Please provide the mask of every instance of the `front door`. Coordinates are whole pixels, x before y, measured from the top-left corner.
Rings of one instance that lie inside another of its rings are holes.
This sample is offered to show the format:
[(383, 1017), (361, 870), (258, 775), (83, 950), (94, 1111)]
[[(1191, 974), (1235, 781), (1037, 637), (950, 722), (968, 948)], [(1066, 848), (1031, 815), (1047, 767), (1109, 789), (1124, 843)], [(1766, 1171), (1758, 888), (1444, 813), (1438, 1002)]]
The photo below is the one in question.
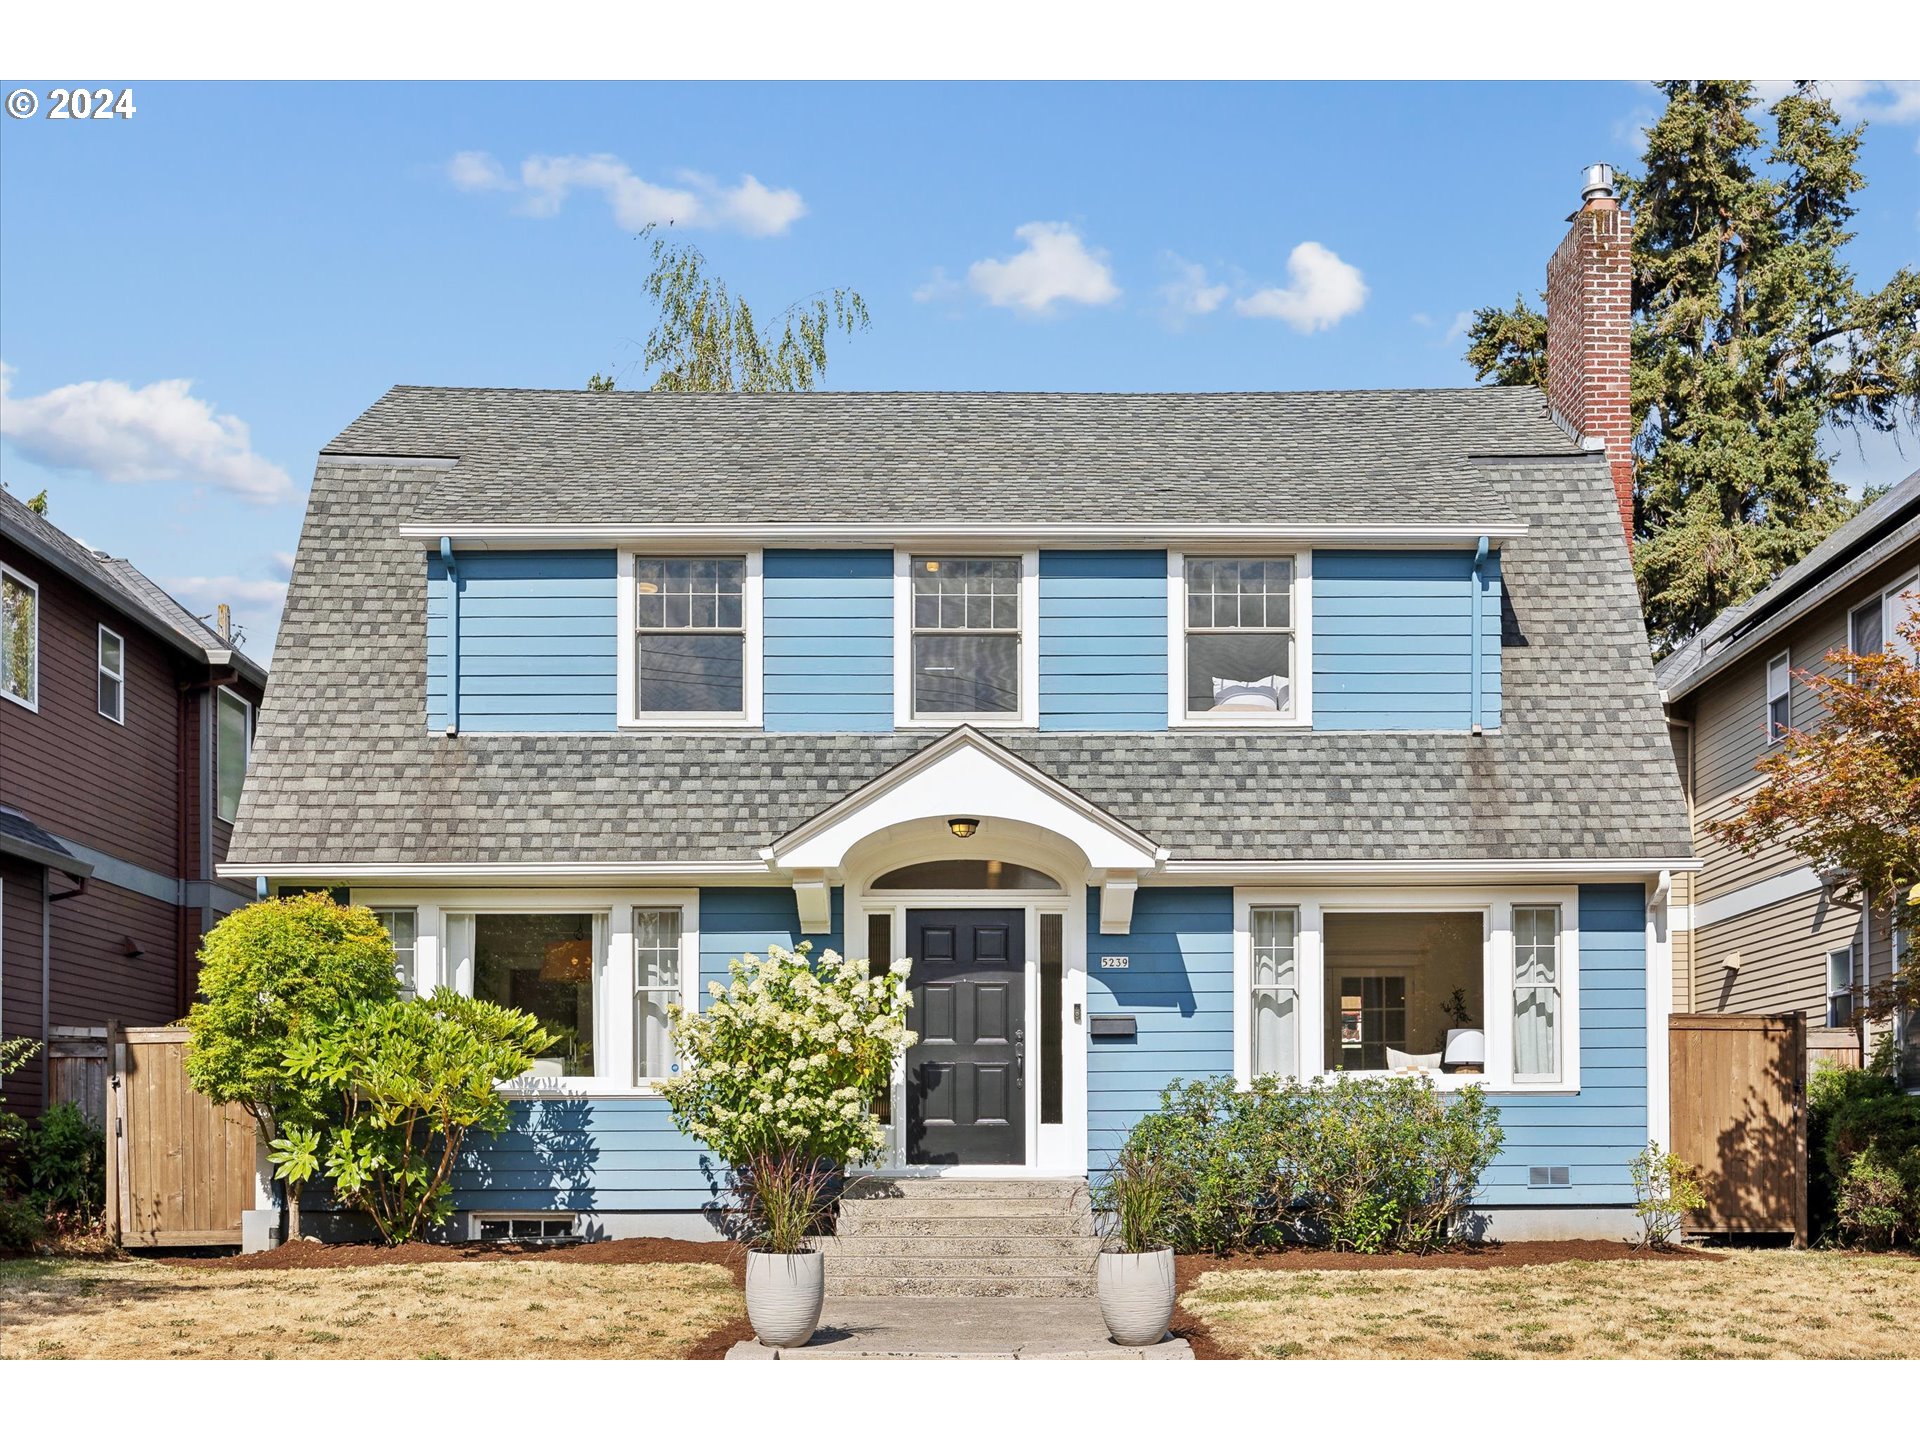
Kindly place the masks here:
[(1019, 910), (929, 910), (907, 912), (906, 954), (912, 958), (910, 1024), (920, 1037), (907, 1053), (907, 1159), (910, 1164), (1025, 1164), (1025, 914)]

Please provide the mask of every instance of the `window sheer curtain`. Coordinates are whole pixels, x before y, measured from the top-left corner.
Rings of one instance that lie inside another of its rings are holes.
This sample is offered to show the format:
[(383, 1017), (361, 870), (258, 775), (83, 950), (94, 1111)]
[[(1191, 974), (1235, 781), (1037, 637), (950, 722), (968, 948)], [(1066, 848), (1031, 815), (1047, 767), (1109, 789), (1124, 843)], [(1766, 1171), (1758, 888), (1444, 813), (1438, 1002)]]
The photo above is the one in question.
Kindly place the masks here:
[(1515, 908), (1514, 919), (1515, 985), (1514, 1064), (1515, 1078), (1536, 1078), (1557, 1076), (1559, 1066), (1559, 1024), (1560, 972), (1558, 939), (1559, 913), (1555, 907)]
[(1252, 1070), (1254, 1074), (1294, 1075), (1298, 1073), (1297, 1042), (1298, 983), (1297, 976), (1297, 948), (1298, 914), (1293, 909), (1262, 907), (1251, 911)]

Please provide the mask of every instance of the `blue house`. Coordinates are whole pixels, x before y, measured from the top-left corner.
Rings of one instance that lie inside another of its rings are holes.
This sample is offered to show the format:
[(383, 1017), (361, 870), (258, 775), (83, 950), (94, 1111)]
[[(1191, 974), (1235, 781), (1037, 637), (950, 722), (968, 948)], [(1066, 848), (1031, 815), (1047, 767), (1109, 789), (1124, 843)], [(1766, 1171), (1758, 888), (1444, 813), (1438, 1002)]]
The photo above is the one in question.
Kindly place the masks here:
[(460, 1224), (475, 1234), (706, 1234), (719, 1176), (652, 1088), (676, 1069), (666, 1007), (699, 1004), (733, 956), (807, 941), (874, 961), (911, 955), (920, 1037), (897, 1068), (883, 1173), (974, 1178), (1090, 1175), (1176, 1077), (1422, 1073), (1442, 1090), (1484, 1084), (1507, 1131), (1481, 1200), (1495, 1236), (1626, 1234), (1630, 1157), (1665, 1130), (1668, 881), (1693, 861), (1622, 530), (1624, 300), (1609, 284), (1625, 220), (1597, 185), (1554, 264), (1551, 397), (1527, 388), (1280, 394), (612, 394), (395, 387), (321, 453), (227, 874), (274, 887), (343, 886), (386, 918), (411, 979), (523, 1006), (563, 1038), (522, 1085), (513, 1130), (472, 1150), (459, 1181)]

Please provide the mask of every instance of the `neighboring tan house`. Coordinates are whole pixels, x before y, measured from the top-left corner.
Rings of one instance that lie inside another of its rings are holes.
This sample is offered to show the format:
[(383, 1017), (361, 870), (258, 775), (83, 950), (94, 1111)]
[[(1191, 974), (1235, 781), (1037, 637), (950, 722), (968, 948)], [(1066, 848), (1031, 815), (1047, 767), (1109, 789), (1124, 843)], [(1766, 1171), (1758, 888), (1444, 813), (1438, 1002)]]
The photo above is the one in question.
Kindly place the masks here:
[[(0, 1033), (42, 1041), (40, 1056), (4, 1082), (8, 1107), (31, 1115), (44, 1106), (57, 1069), (50, 1051), (70, 1042), (78, 1053), (104, 1053), (89, 1033), (111, 1021), (137, 1025), (168, 1024), (186, 1010), (200, 938), (222, 915), (251, 898), (250, 889), (215, 878), (232, 830), (265, 672), (220, 634), (200, 622), (127, 561), (94, 552), (0, 489), (0, 963)], [(85, 1099), (98, 1100), (96, 1067)]]
[[(1859, 1064), (1863, 1033), (1859, 996), (1904, 962), (1905, 938), (1890, 927), (1888, 897), (1875, 895), (1867, 909), (1835, 900), (1821, 876), (1782, 844), (1749, 856), (1713, 836), (1708, 825), (1730, 818), (1758, 783), (1755, 764), (1774, 750), (1785, 728), (1810, 729), (1821, 722), (1821, 706), (1803, 676), (1833, 672), (1832, 652), (1900, 644), (1895, 624), (1913, 605), (1920, 574), (1920, 471), (1863, 510), (1757, 596), (1719, 616), (1689, 643), (1656, 666), (1703, 870), (1676, 884), (1674, 915), (1674, 1005), (1677, 1012), (1803, 1013), (1811, 1059)], [(1920, 1027), (1907, 1025), (1903, 1038), (1911, 1064), (1920, 1063)]]
[(994, 1180), (1095, 1175), (1168, 1082), (1203, 1076), (1409, 1074), (1492, 1090), (1507, 1136), (1480, 1198), (1495, 1234), (1620, 1236), (1634, 1230), (1629, 1161), (1666, 1127), (1667, 893), (1691, 852), (1628, 558), (1627, 220), (1598, 174), (1550, 270), (1551, 394), (1520, 388), (1270, 394), (712, 394), (392, 388), (320, 454), (228, 878), (286, 889), (340, 885), (387, 917), (414, 981), (524, 1006), (563, 1037), (520, 1085), (510, 1132), (468, 1142), (453, 1197), (462, 1234), (708, 1234), (718, 1167), (675, 1128), (654, 1082), (676, 1072), (666, 1007), (701, 1004), (738, 954), (808, 940), (872, 960), (913, 957), (918, 1039), (896, 1074), (884, 1172)]

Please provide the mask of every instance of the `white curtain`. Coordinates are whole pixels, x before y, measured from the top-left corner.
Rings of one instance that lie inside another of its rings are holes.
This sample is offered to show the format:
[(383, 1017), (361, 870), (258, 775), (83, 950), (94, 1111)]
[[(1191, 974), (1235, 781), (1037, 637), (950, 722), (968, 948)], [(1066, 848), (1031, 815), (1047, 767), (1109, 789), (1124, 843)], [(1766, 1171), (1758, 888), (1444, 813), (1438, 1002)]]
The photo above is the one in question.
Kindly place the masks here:
[(1251, 911), (1252, 1070), (1254, 1074), (1297, 1075), (1297, 912), (1287, 908), (1261, 907)]
[(1559, 1027), (1558, 910), (1544, 907), (1516, 909), (1514, 927), (1515, 981), (1514, 1074), (1520, 1077), (1554, 1076), (1558, 1073)]

